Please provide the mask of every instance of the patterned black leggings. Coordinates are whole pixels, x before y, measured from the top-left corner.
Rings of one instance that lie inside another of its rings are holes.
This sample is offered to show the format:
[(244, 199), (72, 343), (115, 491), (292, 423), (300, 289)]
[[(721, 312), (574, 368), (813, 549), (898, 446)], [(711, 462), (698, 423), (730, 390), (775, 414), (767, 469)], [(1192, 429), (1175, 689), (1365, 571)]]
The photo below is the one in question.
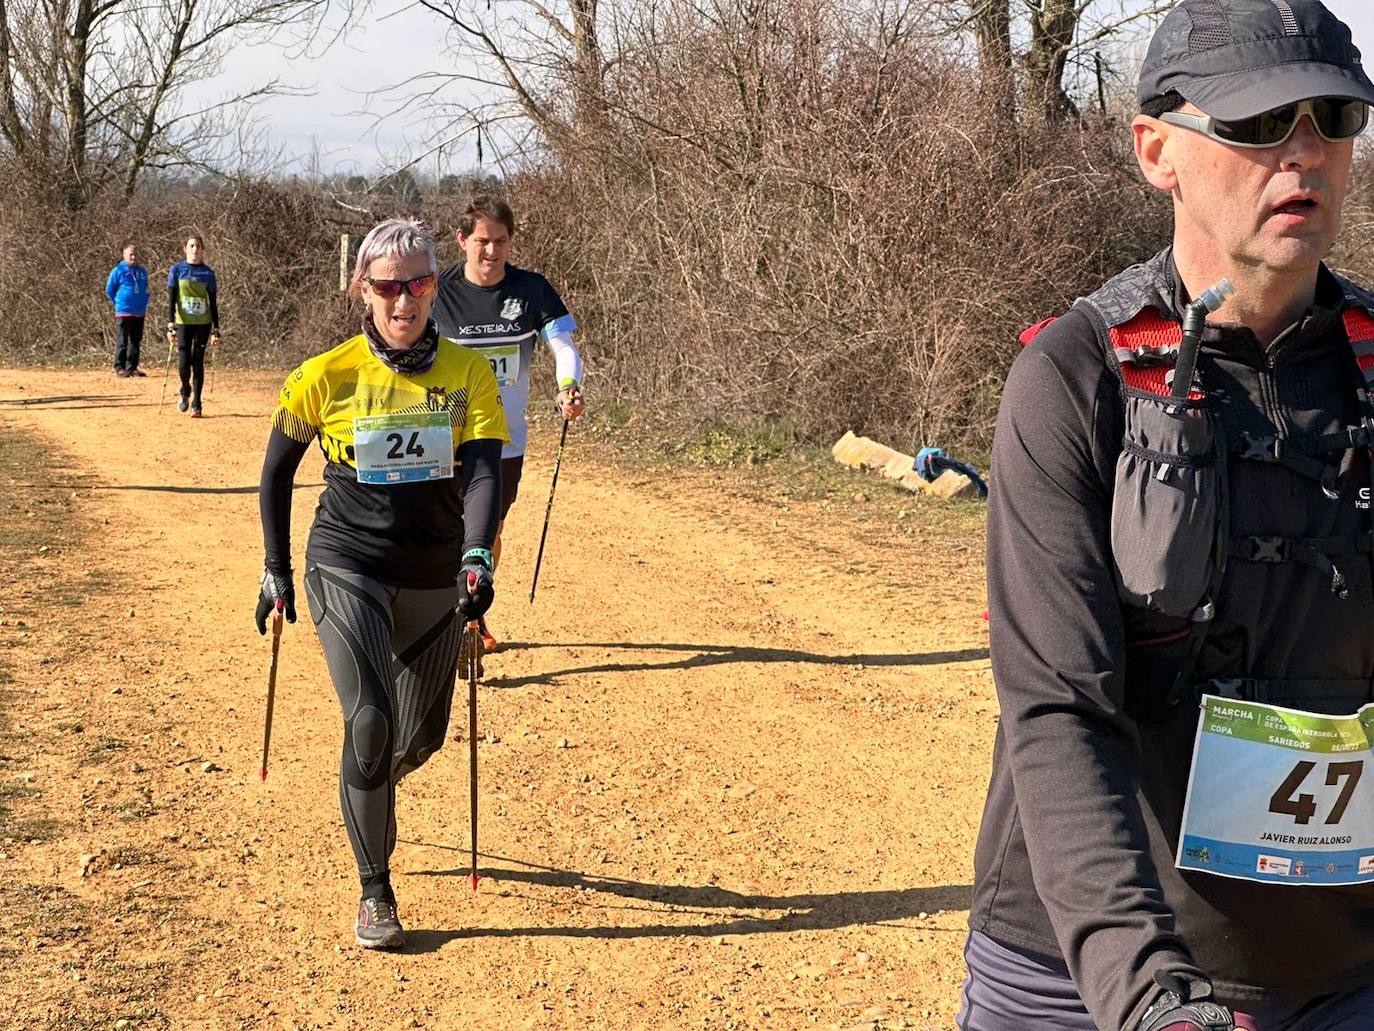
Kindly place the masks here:
[(178, 367), (181, 386), (180, 393), (183, 398), (189, 398), (195, 407), (199, 408), (205, 379), (205, 356), (211, 333), (211, 325), (177, 325), (178, 351)]
[(340, 773), (340, 800), (346, 830), (353, 849), (365, 896), (390, 897), (389, 860), (396, 843), (395, 785), (408, 773), (418, 768), (442, 746), (447, 731), (462, 624), (454, 615), (458, 587), (429, 590), (396, 588), (352, 571), (310, 563), (305, 578), (309, 605), (344, 716), (344, 737)]

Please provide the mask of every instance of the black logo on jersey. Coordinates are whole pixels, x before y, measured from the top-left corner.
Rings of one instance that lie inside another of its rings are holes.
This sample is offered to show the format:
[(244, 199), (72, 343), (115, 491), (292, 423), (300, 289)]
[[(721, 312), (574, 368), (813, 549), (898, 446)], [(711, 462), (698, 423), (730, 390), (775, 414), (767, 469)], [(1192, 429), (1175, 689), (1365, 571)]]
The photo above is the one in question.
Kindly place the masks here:
[(442, 386), (426, 388), (426, 398), (428, 410), (437, 412), (447, 410), (446, 388)]

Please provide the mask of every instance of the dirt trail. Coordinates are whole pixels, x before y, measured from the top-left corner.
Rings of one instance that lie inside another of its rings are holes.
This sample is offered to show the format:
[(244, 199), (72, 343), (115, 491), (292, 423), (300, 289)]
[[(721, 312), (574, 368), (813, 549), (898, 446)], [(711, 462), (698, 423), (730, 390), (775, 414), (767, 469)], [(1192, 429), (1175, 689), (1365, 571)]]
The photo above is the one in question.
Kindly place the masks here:
[[(694, 472), (663, 479), (615, 471), (581, 443), (566, 456), (536, 605), (525, 599), (547, 491), (552, 442), (537, 434), (508, 532), (491, 627), (509, 645), (490, 660), (480, 695), (481, 890), (467, 886), (466, 709), (456, 704), (447, 748), (400, 787), (394, 878), (410, 943), (402, 954), (365, 954), (350, 943), (358, 887), (337, 807), (338, 710), (306, 611), (284, 634), (270, 779), (257, 782), (267, 646), (250, 625), (261, 556), (255, 488), (278, 376), (219, 375), (202, 421), (156, 409), (160, 382), (92, 373), (0, 370), (0, 433), (18, 430), (50, 443), (68, 466), (24, 497), (58, 496), (97, 527), (90, 540), (52, 543), (32, 582), (11, 586), (0, 636), (14, 679), (0, 782), (23, 787), (11, 804), (53, 815), (47, 833), (0, 842), (0, 869), (25, 901), (0, 928), (0, 1026), (71, 1028), (950, 1028), (957, 1000), (973, 847), (995, 718), (976, 548), (939, 555), (926, 584), (909, 572), (928, 554), (889, 548), (816, 504), (782, 506), (732, 494), (727, 481)], [(297, 475), (292, 546), (299, 564), (320, 481), (317, 450)]]

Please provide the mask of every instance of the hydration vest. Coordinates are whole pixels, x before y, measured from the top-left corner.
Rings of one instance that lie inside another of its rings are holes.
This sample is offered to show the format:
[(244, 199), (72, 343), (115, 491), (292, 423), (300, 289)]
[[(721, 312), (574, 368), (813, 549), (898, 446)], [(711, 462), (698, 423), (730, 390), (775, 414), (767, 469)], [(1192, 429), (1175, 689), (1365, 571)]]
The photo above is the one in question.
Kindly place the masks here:
[[(1342, 294), (1341, 319), (1353, 353), (1350, 378), (1362, 414), (1358, 423), (1318, 437), (1288, 434), (1271, 424), (1264, 433), (1229, 433), (1220, 414), (1220, 400), (1199, 363), (1185, 404), (1175, 404), (1169, 395), (1183, 329), (1162, 271), (1169, 259), (1167, 251), (1151, 262), (1128, 270), (1073, 306), (1092, 323), (1106, 362), (1118, 377), (1125, 430), (1116, 468), (1111, 517), (1111, 545), (1119, 597), (1124, 604), (1191, 621), (1184, 674), (1189, 679), (1209, 628), (1218, 615), (1215, 602), (1229, 562), (1297, 562), (1320, 571), (1329, 589), (1356, 609), (1372, 607), (1371, 532), (1320, 538), (1293, 537), (1275, 533), (1233, 534), (1228, 482), (1236, 463), (1273, 463), (1292, 470), (1331, 500), (1340, 496), (1345, 476), (1358, 456), (1363, 460), (1374, 441), (1374, 408), (1368, 399), (1374, 388), (1374, 295), (1336, 276)], [(1027, 344), (1053, 319), (1021, 334)], [(1171, 701), (1181, 700), (1182, 688), (1176, 683)]]

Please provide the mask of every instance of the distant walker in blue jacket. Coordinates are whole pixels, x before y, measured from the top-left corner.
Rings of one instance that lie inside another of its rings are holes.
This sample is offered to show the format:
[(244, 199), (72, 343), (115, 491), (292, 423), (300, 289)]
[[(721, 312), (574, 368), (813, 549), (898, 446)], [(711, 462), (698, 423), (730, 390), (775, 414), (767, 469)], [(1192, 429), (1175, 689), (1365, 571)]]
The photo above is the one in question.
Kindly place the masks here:
[(114, 366), (118, 377), (145, 376), (139, 367), (140, 352), (149, 297), (149, 282), (146, 268), (138, 262), (138, 252), (135, 244), (127, 241), (122, 249), (123, 260), (112, 269), (107, 279), (105, 293), (113, 305), (118, 329)]

